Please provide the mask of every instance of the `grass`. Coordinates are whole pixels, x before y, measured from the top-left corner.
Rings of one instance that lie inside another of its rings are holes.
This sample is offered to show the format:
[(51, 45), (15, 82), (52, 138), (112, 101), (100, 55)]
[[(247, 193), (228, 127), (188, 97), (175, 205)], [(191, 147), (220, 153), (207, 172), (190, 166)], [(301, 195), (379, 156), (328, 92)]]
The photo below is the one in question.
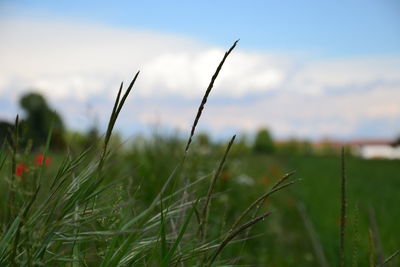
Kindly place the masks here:
[[(51, 166), (31, 164), (35, 152), (18, 147), (19, 128), (15, 127), (13, 141), (3, 146), (0, 153), (0, 223), (0, 266), (207, 266), (253, 264), (273, 266), (337, 266), (366, 266), (370, 263), (388, 266), (399, 265), (398, 249), (400, 241), (396, 234), (400, 218), (396, 204), (399, 200), (397, 189), (400, 185), (398, 177), (398, 161), (367, 161), (350, 157), (332, 157), (265, 155), (235, 151), (235, 135), (227, 144), (210, 146), (207, 153), (196, 139), (195, 131), (216, 79), (226, 60), (237, 44), (236, 41), (222, 58), (201, 101), (187, 140), (172, 136), (154, 136), (121, 151), (112, 145), (112, 133), (119, 115), (139, 76), (139, 71), (124, 92), (121, 83), (104, 137), (87, 150), (77, 152), (71, 149), (61, 153), (49, 150), (51, 132), (43, 150), (44, 156), (50, 155), (54, 160)], [(18, 162), (27, 162), (29, 166), (23, 176), (17, 176), (15, 172)]]
[[(237, 41), (225, 54), (210, 82), (200, 105), (182, 157), (155, 196), (151, 197), (150, 206), (143, 203), (132, 194), (131, 190), (122, 190), (127, 184), (127, 179), (119, 178), (121, 173), (111, 167), (116, 163), (118, 155), (110, 149), (109, 144), (114, 126), (125, 102), (140, 72), (138, 72), (124, 93), (122, 83), (118, 92), (101, 149), (99, 154), (94, 147), (77, 155), (67, 154), (51, 177), (44, 181), (44, 163), (24, 173), (23, 177), (17, 177), (16, 168), (18, 153), (18, 116), (15, 125), (16, 130), (11, 145), (11, 175), (3, 178), (2, 190), (9, 191), (8, 204), (0, 206), (7, 215), (2, 217), (2, 222), (0, 264), (13, 266), (60, 265), (126, 266), (135, 264), (169, 266), (185, 262), (210, 265), (217, 261), (217, 257), (226, 246), (238, 235), (265, 217), (265, 215), (250, 220), (233, 231), (220, 236), (207, 233), (207, 221), (212, 192), (234, 139), (231, 140), (211, 183), (206, 198), (202, 194), (197, 182), (206, 182), (207, 176), (200, 178), (187, 178), (184, 167), (195, 130), (214, 83), (227, 57), (236, 46)], [(198, 205), (203, 205), (202, 216), (196, 221), (192, 219), (194, 212), (198, 213)], [(7, 167), (9, 153), (2, 149), (1, 156), (6, 163), (1, 167)], [(46, 159), (50, 143), (51, 131), (43, 154)], [(196, 228), (201, 228), (201, 236), (196, 238), (193, 234)], [(24, 184), (27, 179), (35, 180), (31, 185)], [(185, 180), (177, 179), (179, 173)], [(139, 186), (132, 191), (139, 191)]]

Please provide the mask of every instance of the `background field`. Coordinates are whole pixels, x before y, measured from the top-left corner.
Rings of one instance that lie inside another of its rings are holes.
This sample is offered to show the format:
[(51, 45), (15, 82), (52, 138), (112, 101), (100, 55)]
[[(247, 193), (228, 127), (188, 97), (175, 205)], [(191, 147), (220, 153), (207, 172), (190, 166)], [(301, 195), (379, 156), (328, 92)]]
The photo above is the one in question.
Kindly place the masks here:
[[(272, 155), (255, 153), (238, 145), (233, 145), (231, 153), (216, 184), (215, 194), (211, 205), (208, 235), (212, 237), (224, 233), (244, 209), (259, 196), (264, 193), (280, 178), (287, 172), (295, 170), (294, 179), (301, 178), (300, 182), (274, 195), (260, 207), (261, 211), (274, 211), (271, 215), (248, 231), (241, 233), (238, 238), (251, 238), (243, 242), (234, 242), (224, 249), (219, 259), (226, 264), (258, 264), (262, 266), (320, 266), (313, 248), (311, 237), (320, 242), (318, 246), (323, 250), (327, 262), (333, 266), (338, 266), (339, 244), (340, 196), (341, 165), (339, 156), (285, 155), (284, 154)], [(398, 175), (399, 161), (381, 160), (364, 160), (347, 155), (347, 164), (348, 214), (346, 238), (346, 261), (348, 266), (368, 266), (371, 252), (371, 244), (368, 230), (372, 228), (371, 219), (376, 221), (382, 247), (386, 258), (400, 247), (400, 239), (398, 235), (398, 226), (400, 219), (398, 209), (400, 180)], [(150, 205), (181, 158), (184, 143), (180, 138), (156, 135), (152, 138), (142, 139), (124, 147), (114, 145), (114, 152), (105, 165), (104, 176), (108, 184), (117, 180), (119, 185), (112, 188), (104, 195), (109, 203), (123, 203), (134, 196), (135, 201), (131, 210), (145, 209)], [(224, 150), (224, 144), (214, 144), (204, 145), (196, 139), (182, 171), (184, 180), (176, 179), (164, 195), (174, 193), (185, 184), (206, 177), (188, 195), (205, 195), (211, 178), (210, 174), (216, 169)], [(58, 152), (51, 152), (52, 164), (44, 169), (42, 184), (46, 185), (50, 184), (66, 154)], [(2, 221), (6, 220), (7, 200), (7, 179), (1, 179), (2, 201)], [(189, 245), (196, 236), (197, 224), (193, 221), (185, 235)], [(127, 216), (112, 223), (100, 230), (118, 229), (118, 221), (128, 221), (130, 214), (121, 212), (118, 216)], [(86, 170), (91, 159), (99, 157), (96, 152), (88, 156), (83, 164), (75, 170)], [(304, 215), (311, 224), (316, 234), (310, 237), (310, 231), (305, 228)], [(28, 162), (33, 160), (34, 152), (20, 155), (19, 159)], [(7, 177), (10, 166), (6, 161), (1, 173), (1, 177)], [(156, 257), (159, 249), (157, 245), (148, 252), (148, 257)], [(18, 182), (30, 184), (30, 174)], [(87, 257), (86, 263), (94, 266), (96, 261)], [(397, 266), (400, 260), (395, 258), (389, 266)], [(379, 257), (379, 248), (374, 247), (375, 258)], [(45, 199), (47, 195), (41, 194), (39, 203)], [(166, 205), (174, 205), (173, 201), (166, 201)], [(152, 260), (141, 262), (151, 264)], [(81, 250), (85, 251), (84, 241)], [(374, 216), (367, 216), (372, 211)], [(36, 229), (25, 229), (32, 232)], [(70, 151), (73, 155), (78, 152)], [(198, 262), (195, 260), (188, 265)]]
[[(340, 199), (340, 185), (341, 169), (339, 156), (259, 155), (238, 150), (232, 154), (218, 184), (219, 194), (215, 201), (219, 204), (212, 209), (214, 225), (219, 225), (225, 220), (228, 224), (250, 203), (270, 187), (279, 178), (289, 171), (296, 171), (295, 178), (301, 178), (301, 182), (274, 196), (262, 208), (266, 210), (273, 210), (273, 215), (251, 231), (255, 238), (246, 242), (244, 249), (238, 244), (226, 250), (224, 254), (228, 259), (238, 256), (238, 250), (242, 258), (238, 263), (271, 264), (271, 266), (288, 266), (298, 264), (313, 266), (317, 265), (310, 239), (296, 205), (304, 205), (307, 215), (314, 226), (328, 261), (337, 266), (339, 239)], [(400, 239), (396, 234), (400, 220), (397, 204), (399, 197), (396, 192), (400, 185), (400, 180), (398, 175), (399, 161), (381, 160), (365, 160), (348, 156), (347, 161), (348, 191), (348, 230), (346, 240), (347, 261), (354, 263), (353, 254), (358, 253), (359, 265), (364, 266), (368, 264), (369, 251), (368, 230), (370, 226), (369, 209), (374, 210), (383, 246), (387, 254), (396, 251), (400, 245)], [(215, 167), (217, 160), (210, 159), (210, 154), (194, 156), (193, 169), (200, 173), (205, 173)], [(150, 156), (137, 155), (139, 166), (137, 172), (145, 171), (146, 161), (157, 164), (156, 156), (152, 161)], [(165, 159), (160, 162), (168, 162), (171, 150), (166, 148), (155, 153), (158, 159), (164, 155)], [(143, 181), (157, 181), (160, 176), (151, 175)], [(167, 164), (163, 166), (167, 170), (173, 166)], [(221, 218), (220, 214), (227, 214), (226, 218)]]

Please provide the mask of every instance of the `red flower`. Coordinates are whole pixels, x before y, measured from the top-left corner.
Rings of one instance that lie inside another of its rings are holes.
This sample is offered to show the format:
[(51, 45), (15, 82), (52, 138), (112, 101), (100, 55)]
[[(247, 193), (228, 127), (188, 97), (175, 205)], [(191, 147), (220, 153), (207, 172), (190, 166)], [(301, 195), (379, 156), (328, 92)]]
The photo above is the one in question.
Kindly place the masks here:
[(23, 162), (19, 163), (16, 165), (15, 174), (18, 176), (23, 176), (24, 172), (28, 169), (27, 164)]
[(47, 156), (46, 159), (43, 154), (38, 154), (35, 159), (35, 165), (41, 165), (39, 166), (43, 165), (43, 160), (45, 166), (49, 166), (51, 163), (51, 158)]

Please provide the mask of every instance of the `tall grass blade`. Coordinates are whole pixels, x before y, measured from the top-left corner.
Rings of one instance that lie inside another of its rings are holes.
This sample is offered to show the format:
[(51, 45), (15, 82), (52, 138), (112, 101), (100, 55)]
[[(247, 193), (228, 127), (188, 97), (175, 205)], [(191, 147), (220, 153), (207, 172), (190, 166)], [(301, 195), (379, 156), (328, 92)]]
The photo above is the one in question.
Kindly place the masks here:
[(199, 199), (197, 199), (195, 203), (193, 205), (191, 210), (187, 216), (186, 217), (181, 230), (178, 235), (177, 238), (166, 256), (162, 262), (162, 266), (165, 267), (170, 266), (171, 259), (172, 259), (175, 252), (178, 247), (178, 246), (182, 240), (183, 237), (189, 225), (190, 220), (194, 213), (196, 207), (198, 203)]
[(222, 170), (228, 154), (232, 145), (233, 144), (236, 137), (236, 135), (234, 135), (229, 142), (226, 149), (224, 154), (219, 164), (218, 168), (213, 177), (207, 193), (206, 199), (202, 212), (201, 216), (202, 220), (199, 227), (200, 233), (203, 241), (205, 237), (207, 229), (209, 206), (211, 200), (211, 196), (213, 192), (218, 176), (219, 177)]
[(7, 252), (11, 246), (11, 243), (17, 231), (20, 221), (20, 215), (18, 215), (13, 221), (11, 225), (9, 226), (7, 230), (2, 236), (0, 242), (0, 264), (5, 267), (7, 260)]
[(163, 199), (161, 196), (160, 203), (160, 233), (161, 245), (160, 243), (161, 249), (161, 259), (165, 259), (166, 256), (168, 251), (167, 250), (166, 231), (166, 225), (164, 217), (164, 212)]
[(211, 267), (214, 261), (215, 261), (217, 257), (226, 245), (234, 238), (239, 234), (248, 228), (252, 226), (258, 222), (262, 220), (271, 214), (271, 212), (267, 212), (262, 215), (255, 218), (239, 227), (233, 231), (228, 233), (228, 234), (225, 238), (221, 243), (214, 254), (211, 258), (207, 266)]
[(136, 81), (140, 72), (141, 71), (138, 71), (131, 82), (124, 94), (121, 100), (121, 95), (122, 91), (123, 83), (121, 83), (116, 99), (114, 105), (109, 121), (103, 146), (103, 150), (101, 155), (100, 158), (98, 166), (98, 172), (100, 176), (100, 174), (104, 164), (104, 162), (108, 152), (108, 147), (109, 141), (111, 137), (112, 131), (115, 125), (115, 123), (122, 108)]
[(194, 135), (196, 127), (201, 116), (203, 110), (207, 101), (209, 95), (213, 87), (214, 83), (217, 78), (222, 67), (226, 59), (236, 46), (239, 40), (237, 40), (225, 54), (223, 58), (219, 64), (213, 76), (212, 77), (201, 102), (193, 124), (191, 130), (185, 149), (185, 155), (188, 150), (192, 141), (192, 139)]
[(37, 196), (40, 189), (40, 186), (38, 186), (35, 192), (27, 206), (25, 208), (21, 216), (21, 220), (19, 220), (19, 221), (15, 236), (13, 248), (11, 256), (11, 261), (13, 266), (18, 266), (16, 259), (17, 259), (17, 252), (20, 239), (21, 229), (25, 222), (25, 220)]

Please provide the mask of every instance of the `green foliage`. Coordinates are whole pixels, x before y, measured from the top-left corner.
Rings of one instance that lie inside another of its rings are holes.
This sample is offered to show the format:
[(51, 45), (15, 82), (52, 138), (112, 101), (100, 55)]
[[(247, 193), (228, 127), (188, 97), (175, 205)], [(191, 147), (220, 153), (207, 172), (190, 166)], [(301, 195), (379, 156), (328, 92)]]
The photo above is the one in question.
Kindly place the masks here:
[(60, 116), (55, 111), (51, 110), (43, 96), (37, 93), (27, 93), (21, 97), (20, 104), (25, 113), (26, 117), (22, 123), (22, 128), (25, 141), (29, 140), (33, 140), (33, 145), (37, 147), (45, 144), (47, 135), (51, 128), (53, 129), (52, 142), (52, 147), (55, 149), (62, 149), (65, 147), (64, 130), (65, 132), (64, 125)]
[(275, 150), (275, 146), (271, 135), (268, 129), (264, 128), (259, 130), (256, 135), (253, 146), (253, 150), (258, 153), (262, 153), (267, 154), (273, 153)]

